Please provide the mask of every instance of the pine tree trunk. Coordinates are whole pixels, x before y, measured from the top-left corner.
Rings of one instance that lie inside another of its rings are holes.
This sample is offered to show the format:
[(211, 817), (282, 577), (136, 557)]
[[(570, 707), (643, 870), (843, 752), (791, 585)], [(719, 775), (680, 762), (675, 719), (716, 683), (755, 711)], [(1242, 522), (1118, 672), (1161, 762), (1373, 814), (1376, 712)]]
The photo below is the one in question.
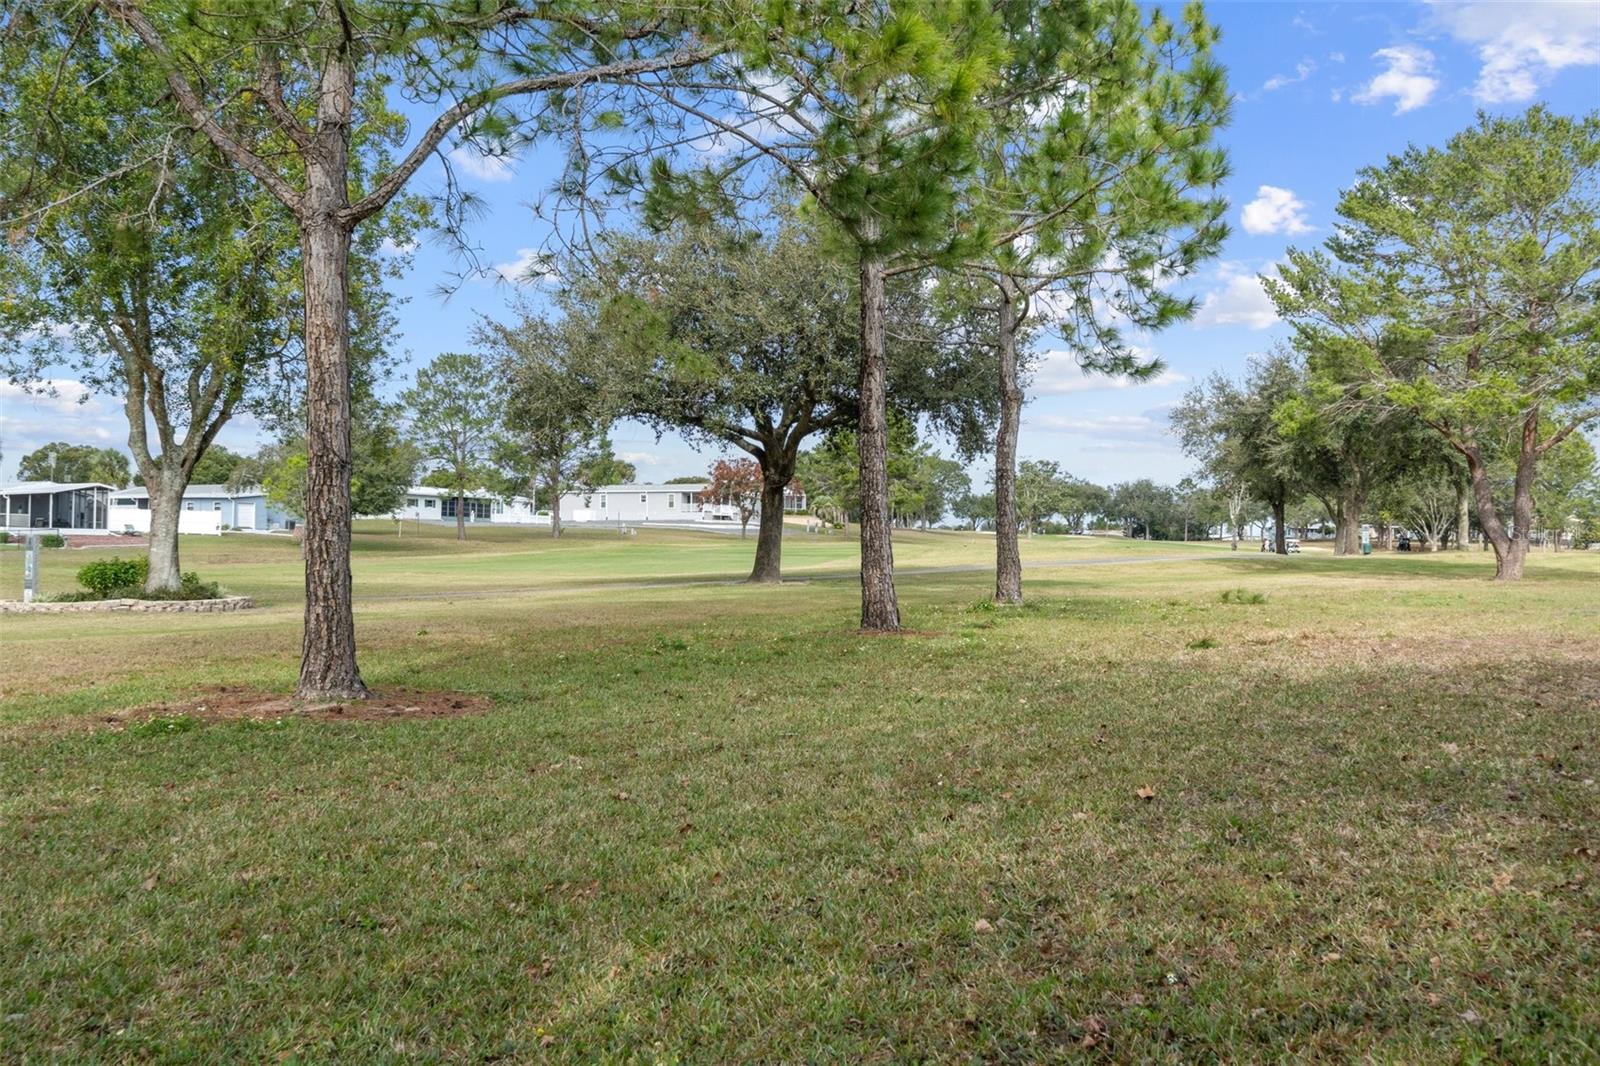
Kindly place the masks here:
[(550, 499), (551, 535), (553, 539), (559, 539), (562, 533), (561, 516), (561, 487), (562, 483), (559, 460), (551, 465), (549, 476), (548, 489)]
[(455, 500), (456, 504), (456, 525), (457, 541), (464, 541), (466, 537), (465, 514), (465, 496), (458, 493)]
[(762, 485), (758, 539), (753, 568), (748, 580), (753, 583), (777, 583), (781, 581), (781, 562), (784, 519), (783, 505), (785, 489), (790, 479), (790, 475), (780, 470), (769, 473), (765, 471)]
[(1023, 393), (1018, 380), (1015, 340), (1016, 329), (1014, 295), (1007, 282), (1002, 280), (998, 328), (998, 353), (1001, 408), (995, 451), (994, 493), (996, 510), (996, 572), (995, 603), (1019, 605), (1023, 600), (1016, 497), (1016, 458)]
[(1274, 533), (1274, 553), (1287, 556), (1286, 517), (1286, 503), (1282, 499), (1273, 502), (1272, 509), (1275, 528)]
[[(861, 362), (859, 384), (860, 419), (858, 428), (862, 607), (861, 628), (870, 631), (897, 631), (900, 623), (893, 573), (893, 560), (887, 470), (887, 363), (885, 347), (885, 266), (875, 250), (863, 252), (860, 262), (860, 306)], [(868, 244), (877, 239), (877, 226), (869, 221), (863, 228)]]
[(147, 592), (176, 591), (181, 585), (179, 549), (179, 526), (183, 493), (187, 480), (182, 470), (163, 470), (158, 479), (147, 481), (150, 523), (150, 541), (148, 551), (148, 569), (144, 587)]
[[(305, 626), (301, 670), (296, 697), (316, 701), (363, 698), (369, 694), (357, 668), (350, 563), (351, 525), (350, 483), (351, 469), (348, 291), (349, 232), (326, 205), (301, 226), (305, 300), (305, 353), (307, 364), (307, 467), (305, 489)], [(307, 175), (311, 190), (340, 207), (345, 198), (343, 165), (314, 169)]]

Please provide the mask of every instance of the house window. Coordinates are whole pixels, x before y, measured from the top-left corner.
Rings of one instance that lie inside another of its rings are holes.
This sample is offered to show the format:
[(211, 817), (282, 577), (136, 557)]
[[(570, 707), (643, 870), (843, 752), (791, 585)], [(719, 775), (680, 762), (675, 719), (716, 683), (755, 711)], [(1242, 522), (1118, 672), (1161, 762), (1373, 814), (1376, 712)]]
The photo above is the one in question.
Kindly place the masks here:
[(135, 498), (118, 498), (113, 501), (113, 506), (124, 507), (137, 507)]
[(195, 505), (194, 501), (185, 501), (185, 511), (191, 511), (195, 510)]
[(223, 509), (223, 505), (221, 501), (215, 501), (213, 505), (213, 510), (219, 512)]
[[(485, 520), (489, 518), (491, 506), (490, 501), (479, 498), (466, 497), (465, 506), (462, 512), (469, 520)], [(456, 497), (446, 497), (441, 512), (442, 517), (449, 518), (457, 517), (458, 502)]]
[(670, 494), (667, 496), (667, 505), (669, 509), (674, 509), (676, 505), (676, 497)]
[(425, 502), (425, 508), (430, 509), (435, 509), (437, 505), (437, 500), (429, 498)]
[(150, 506), (150, 501), (148, 497), (138, 499), (138, 509), (144, 510), (148, 510)]
[(415, 508), (418, 504), (418, 498), (407, 498), (407, 505)]
[(640, 494), (640, 500), (641, 504), (647, 503), (647, 494)]
[(604, 493), (600, 497), (600, 509), (605, 510), (607, 507), (607, 497)]

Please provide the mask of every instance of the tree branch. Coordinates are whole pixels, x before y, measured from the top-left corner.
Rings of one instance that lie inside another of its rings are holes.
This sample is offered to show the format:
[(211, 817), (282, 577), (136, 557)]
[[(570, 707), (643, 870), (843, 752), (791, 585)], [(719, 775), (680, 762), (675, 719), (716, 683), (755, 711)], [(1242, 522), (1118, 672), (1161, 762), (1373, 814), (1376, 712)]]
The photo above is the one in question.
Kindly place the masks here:
[(697, 49), (675, 52), (667, 56), (627, 60), (577, 71), (520, 78), (468, 95), (437, 117), (403, 160), (366, 195), (345, 210), (344, 217), (352, 225), (379, 210), (393, 198), (428, 157), (435, 151), (452, 129), (481, 108), (505, 98), (658, 72), (698, 64), (725, 52), (729, 46), (720, 44)]
[(301, 201), (299, 193), (259, 157), (228, 132), (211, 113), (191, 84), (177, 69), (176, 57), (158, 30), (130, 0), (98, 0), (112, 16), (127, 25), (153, 53), (167, 65), (166, 81), (185, 112), (223, 154), (258, 180), (291, 211), (298, 214)]

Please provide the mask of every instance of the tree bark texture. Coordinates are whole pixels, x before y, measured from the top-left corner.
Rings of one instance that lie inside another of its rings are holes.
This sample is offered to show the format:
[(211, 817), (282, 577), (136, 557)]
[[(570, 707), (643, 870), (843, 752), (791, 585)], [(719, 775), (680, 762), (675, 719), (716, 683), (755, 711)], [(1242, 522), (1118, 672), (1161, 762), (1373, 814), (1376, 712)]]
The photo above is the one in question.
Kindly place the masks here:
[(1001, 396), (1000, 418), (995, 449), (994, 489), (996, 513), (996, 582), (994, 598), (997, 603), (1015, 605), (1023, 600), (1018, 528), (1016, 485), (1016, 458), (1023, 393), (1018, 380), (1015, 335), (1017, 326), (1014, 290), (1003, 279), (1000, 286), (998, 335), (998, 367)]
[(1529, 543), (1533, 513), (1532, 486), (1535, 468), (1535, 455), (1528, 438), (1536, 429), (1536, 425), (1524, 427), (1524, 441), (1519, 458), (1513, 493), (1513, 527), (1509, 532), (1502, 523), (1494, 506), (1492, 486), (1487, 465), (1476, 446), (1470, 444), (1464, 451), (1469, 470), (1479, 525), (1484, 538), (1493, 549), (1496, 559), (1496, 580), (1519, 580), (1522, 576)]
[(561, 516), (561, 491), (562, 481), (559, 458), (551, 464), (548, 483), (548, 490), (550, 501), (551, 533), (552, 539), (559, 539), (562, 533)]
[(1361, 514), (1364, 501), (1359, 482), (1352, 478), (1339, 487), (1337, 506), (1334, 555), (1359, 555)]
[(786, 488), (792, 476), (792, 467), (788, 469), (763, 470), (758, 536), (754, 564), (748, 580), (753, 583), (777, 583), (781, 581), (782, 540), (784, 529), (784, 497)]
[[(347, 204), (348, 123), (320, 122), (318, 142), (308, 156), (301, 240), (304, 279), (307, 433), (305, 576), (306, 594), (302, 666), (296, 694), (302, 700), (361, 699), (369, 694), (357, 668), (350, 559), (351, 533), (351, 409), (348, 306), (349, 223), (341, 216)], [(348, 118), (352, 91), (350, 70), (334, 59), (324, 73), (321, 109)]]
[[(860, 261), (860, 300), (861, 362), (859, 384), (860, 413), (858, 435), (862, 607), (860, 628), (871, 631), (898, 631), (900, 623), (894, 579), (887, 469), (887, 363), (885, 345), (885, 265), (876, 251), (864, 253)], [(877, 238), (876, 226), (864, 226), (869, 244)]]
[(159, 480), (147, 482), (150, 512), (150, 539), (148, 551), (148, 569), (144, 587), (147, 592), (175, 591), (182, 585), (179, 550), (179, 525), (183, 493), (188, 481), (187, 472), (164, 470)]
[(1274, 524), (1274, 552), (1281, 555), (1287, 555), (1286, 502), (1279, 498), (1272, 503), (1272, 509)]
[(1463, 552), (1468, 551), (1469, 543), (1471, 508), (1471, 490), (1470, 483), (1463, 483), (1457, 486), (1457, 506), (1455, 550)]
[(466, 537), (465, 502), (465, 496), (459, 492), (455, 498), (456, 506), (456, 536), (458, 541), (464, 541)]

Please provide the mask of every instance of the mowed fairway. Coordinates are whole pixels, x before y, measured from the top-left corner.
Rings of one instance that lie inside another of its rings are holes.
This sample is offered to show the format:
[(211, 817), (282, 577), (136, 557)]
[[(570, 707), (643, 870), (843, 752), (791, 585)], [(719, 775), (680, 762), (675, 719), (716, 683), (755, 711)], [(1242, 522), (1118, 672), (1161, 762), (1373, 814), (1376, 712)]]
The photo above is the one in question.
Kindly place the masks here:
[[(301, 1062), (542, 1060), (755, 1061), (1310, 1059), (1584, 1061), (1600, 1054), (1600, 553), (1536, 554), (1521, 585), (1495, 586), (1486, 555), (1280, 558), (1210, 546), (1043, 537), (1024, 543), (1030, 605), (1014, 612), (989, 608), (988, 537), (905, 533), (895, 541), (907, 635), (859, 635), (850, 537), (792, 537), (784, 587), (740, 586), (754, 542), (687, 533), (575, 533), (554, 544), (526, 530), (474, 530), (468, 545), (380, 525), (356, 536), (357, 622), (368, 683), (487, 695), (488, 713), (439, 721), (206, 723), (171, 730), (96, 727), (97, 715), (224, 686), (289, 691), (299, 642), (299, 561), (292, 542), (249, 537), (186, 538), (185, 565), (263, 603), (242, 614), (0, 618), (0, 1059)], [(47, 554), (45, 589), (62, 591), (89, 552)], [(5, 594), (21, 586), (18, 552), (0, 554)]]

